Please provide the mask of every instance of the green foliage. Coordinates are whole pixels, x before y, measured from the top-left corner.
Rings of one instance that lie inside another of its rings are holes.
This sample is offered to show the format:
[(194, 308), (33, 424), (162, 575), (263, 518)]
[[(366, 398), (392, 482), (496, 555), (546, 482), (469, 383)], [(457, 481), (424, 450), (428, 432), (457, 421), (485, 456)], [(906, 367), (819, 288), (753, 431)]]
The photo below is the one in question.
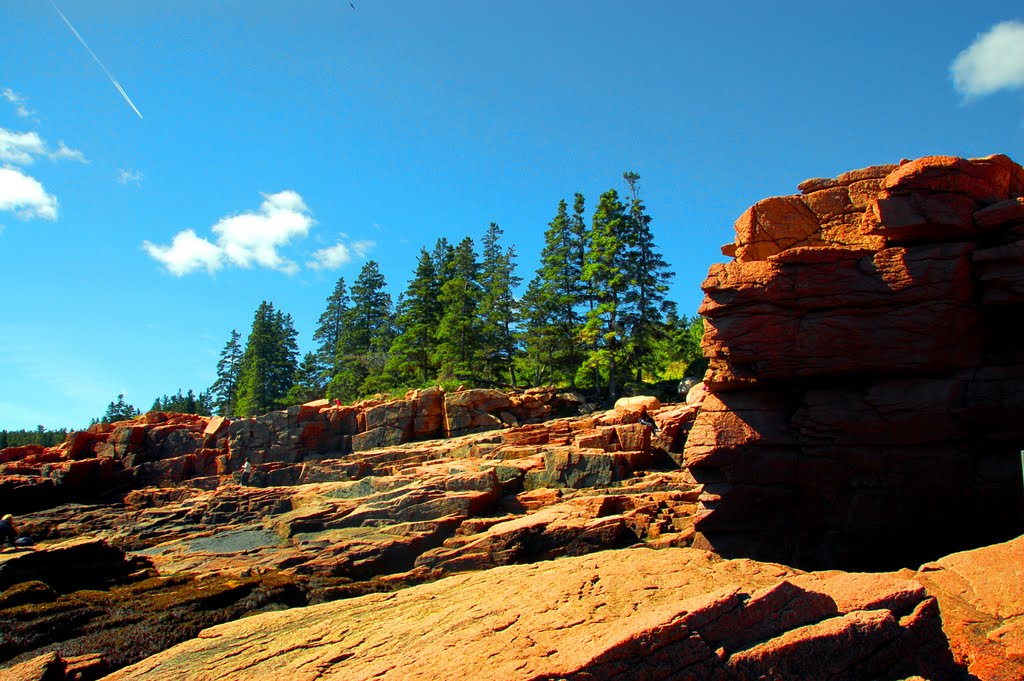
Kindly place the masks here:
[(482, 291), (479, 281), (479, 266), (472, 239), (466, 236), (454, 250), (451, 261), (446, 268), (450, 273), (450, 278), (442, 285), (439, 300), (442, 311), (437, 333), (438, 344), (436, 356), (442, 378), (476, 375), (481, 353), (481, 321), (478, 314)]
[(440, 290), (442, 285), (434, 259), (425, 248), (420, 251), (416, 271), (398, 305), (396, 323), (401, 332), (397, 334), (390, 349), (389, 361), (386, 372), (394, 383), (401, 385), (426, 385), (436, 370), (434, 359), (437, 352), (437, 330), (440, 319)]
[(560, 200), (556, 214), (545, 233), (545, 245), (541, 254), (541, 264), (528, 286), (523, 299), (524, 328), (523, 335), (534, 385), (555, 381), (567, 381), (575, 388), (577, 370), (582, 362), (579, 336), (582, 326), (582, 317), (579, 310), (586, 298), (582, 275), (585, 233), (577, 229), (582, 222), (583, 196), (576, 194), (576, 213), (570, 221), (566, 201)]
[(45, 447), (50, 447), (64, 442), (68, 433), (67, 429), (51, 430), (46, 429), (43, 425), (39, 425), (35, 430), (0, 430), (0, 449), (30, 445), (41, 445)]
[(298, 351), (295, 331), (291, 316), (277, 311), (271, 303), (263, 300), (255, 314), (252, 327), (241, 362), (237, 387), (237, 399), (235, 410), (239, 416), (249, 416), (262, 414), (287, 404), (285, 398), (294, 381)]
[(125, 401), (123, 394), (119, 394), (116, 401), (109, 403), (104, 414), (99, 420), (99, 422), (108, 423), (131, 419), (141, 414), (140, 410)]
[(209, 390), (214, 409), (222, 416), (235, 415), (236, 409), (238, 383), (243, 355), (243, 350), (240, 343), (240, 333), (233, 329), (229, 339), (221, 353), (217, 366), (217, 378)]
[[(351, 289), (351, 306), (343, 314), (344, 326), (338, 339), (334, 363), (336, 370), (327, 386), (328, 397), (350, 402), (364, 395), (380, 381), (379, 376), (383, 374), (388, 362), (388, 352), (396, 335), (390, 294), (386, 293), (386, 282), (376, 262), (371, 260), (365, 263)], [(362, 385), (371, 377), (373, 385)]]
[(324, 398), (326, 389), (326, 385), (323, 378), (323, 373), (316, 353), (307, 352), (296, 371), (293, 384), (287, 393), (284, 401), (286, 405), (300, 404)]
[(492, 221), (482, 237), (482, 257), (478, 258), (472, 237), (464, 237), (455, 247), (444, 238), (437, 239), (432, 249), (421, 248), (415, 270), (394, 308), (377, 262), (367, 261), (350, 289), (339, 277), (313, 334), (314, 350), (302, 357), (301, 366), (292, 319), (264, 302), (257, 311), (244, 352), (236, 331), (222, 353), (211, 395), (220, 414), (247, 415), (324, 396), (350, 403), (372, 394), (402, 395), (407, 389), (432, 385), (473, 387), (500, 384), (558, 384), (615, 397), (623, 385), (637, 385), (700, 370), (702, 322), (679, 315), (666, 296), (672, 274), (654, 243), (650, 216), (640, 196), (638, 173), (623, 174), (630, 196), (624, 204), (614, 188), (602, 194), (588, 223), (584, 196), (576, 192), (572, 206), (562, 199), (546, 231), (541, 261), (520, 300), (516, 293), (523, 280), (516, 273), (516, 249), (503, 244), (503, 230)]
[(150, 411), (177, 412), (175, 413), (194, 414), (208, 416), (212, 414), (213, 400), (210, 391), (205, 391), (196, 396), (191, 388), (184, 396), (180, 390), (174, 395), (166, 395), (156, 398)]
[(327, 381), (341, 370), (341, 366), (338, 362), (339, 354), (339, 347), (345, 328), (349, 311), (350, 301), (344, 278), (342, 277), (337, 280), (333, 293), (327, 298), (327, 306), (318, 321), (318, 325), (313, 335), (313, 340), (318, 343), (316, 354), (317, 363)]
[(644, 371), (655, 376), (666, 365), (660, 353), (655, 352), (656, 346), (665, 334), (665, 327), (661, 320), (662, 313), (666, 311), (666, 295), (669, 280), (674, 276), (656, 248), (650, 226), (651, 219), (639, 195), (639, 174), (627, 171), (623, 176), (630, 188), (631, 202), (627, 216), (625, 233), (626, 269), (629, 279), (629, 285), (623, 297), (623, 324), (628, 330), (628, 363), (635, 373), (635, 380), (641, 383)]
[(617, 395), (621, 368), (625, 355), (626, 332), (621, 315), (626, 293), (630, 285), (628, 239), (628, 221), (624, 207), (613, 188), (601, 195), (593, 217), (589, 245), (582, 274), (583, 279), (589, 286), (595, 305), (587, 314), (587, 320), (581, 333), (583, 340), (590, 345), (591, 349), (586, 365), (592, 368), (596, 377), (599, 370), (606, 372), (608, 397)]
[(513, 291), (523, 281), (515, 273), (515, 247), (502, 248), (499, 242), (503, 232), (497, 224), (492, 221), (483, 240), (484, 250), (480, 270), (480, 285), (481, 293), (479, 309), (480, 323), (480, 339), (486, 380), (503, 383), (507, 377), (509, 384), (516, 385), (516, 378), (514, 361), (519, 351), (520, 342), (515, 330), (520, 318), (519, 305)]

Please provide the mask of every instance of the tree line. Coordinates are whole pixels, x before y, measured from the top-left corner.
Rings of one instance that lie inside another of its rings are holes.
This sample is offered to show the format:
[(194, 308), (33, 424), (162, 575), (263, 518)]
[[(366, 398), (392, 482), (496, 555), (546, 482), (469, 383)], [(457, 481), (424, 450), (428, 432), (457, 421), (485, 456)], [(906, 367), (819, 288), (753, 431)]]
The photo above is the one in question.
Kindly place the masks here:
[[(625, 197), (613, 188), (601, 194), (588, 221), (585, 196), (576, 192), (571, 206), (561, 199), (546, 229), (540, 263), (521, 296), (515, 294), (521, 285), (515, 246), (503, 244), (504, 231), (492, 221), (480, 240), (481, 251), (469, 235), (455, 245), (440, 237), (430, 248), (422, 247), (405, 290), (393, 301), (377, 261), (367, 261), (351, 285), (339, 277), (312, 334), (316, 349), (300, 356), (293, 318), (266, 300), (257, 307), (247, 339), (234, 329), (220, 354), (213, 386), (197, 395), (191, 390), (157, 398), (150, 410), (234, 416), (250, 416), (324, 397), (348, 403), (382, 392), (394, 394), (431, 385), (478, 387), (522, 387), (555, 384), (611, 399), (629, 385), (702, 373), (705, 364), (700, 347), (704, 321), (682, 315), (666, 295), (673, 274), (658, 250), (650, 226), (652, 219), (640, 194), (640, 176), (630, 171), (624, 174)], [(123, 420), (141, 413), (120, 394), (94, 422)]]
[(503, 244), (504, 231), (492, 222), (483, 235), (479, 253), (471, 236), (453, 244), (441, 237), (430, 248), (422, 247), (405, 291), (393, 302), (377, 261), (367, 261), (350, 287), (342, 276), (336, 283), (313, 334), (315, 349), (300, 358), (293, 319), (267, 301), (260, 303), (244, 346), (240, 332), (233, 329), (217, 363), (217, 379), (206, 394), (212, 412), (243, 417), (323, 397), (347, 402), (382, 392), (397, 392), (429, 385), (514, 387), (557, 384), (608, 397), (616, 397), (627, 383), (640, 383), (698, 369), (703, 320), (678, 315), (677, 305), (665, 297), (673, 274), (659, 252), (650, 228), (651, 218), (639, 192), (639, 175), (624, 173), (628, 194), (623, 199), (614, 188), (602, 193), (588, 223), (584, 195), (575, 193), (572, 210), (562, 199), (546, 229), (540, 264), (520, 298), (515, 293), (520, 284), (515, 246)]

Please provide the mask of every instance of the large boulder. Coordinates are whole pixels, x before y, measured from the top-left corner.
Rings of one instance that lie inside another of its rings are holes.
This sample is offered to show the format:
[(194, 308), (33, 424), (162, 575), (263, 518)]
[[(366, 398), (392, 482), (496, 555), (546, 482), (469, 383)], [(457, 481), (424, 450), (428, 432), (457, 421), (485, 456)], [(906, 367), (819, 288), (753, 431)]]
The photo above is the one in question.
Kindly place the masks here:
[[(1018, 454), (1024, 447), (1024, 310), (1024, 169), (1003, 155), (967, 160), (943, 155), (802, 182), (801, 195), (761, 201), (736, 222), (736, 242), (723, 250), (734, 260), (712, 266), (704, 283), (705, 353), (711, 363), (703, 384), (709, 390), (686, 442), (684, 460), (699, 481), (707, 483), (697, 524), (699, 545), (723, 552), (808, 567), (881, 568), (912, 567), (950, 552), (1003, 540), (1024, 532), (1024, 495)], [(948, 514), (951, 501), (964, 511)]]

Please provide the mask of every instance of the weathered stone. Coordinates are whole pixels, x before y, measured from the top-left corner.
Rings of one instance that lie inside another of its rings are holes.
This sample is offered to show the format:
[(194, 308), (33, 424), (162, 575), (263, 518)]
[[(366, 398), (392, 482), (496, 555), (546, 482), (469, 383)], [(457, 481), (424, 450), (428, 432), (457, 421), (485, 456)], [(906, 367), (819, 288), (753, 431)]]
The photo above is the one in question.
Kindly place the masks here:
[[(845, 588), (826, 575), (803, 575), (786, 567), (743, 561), (722, 561), (711, 554), (689, 549), (628, 549), (463, 574), (389, 594), (376, 594), (300, 610), (272, 613), (209, 629), (199, 637), (113, 675), (111, 679), (155, 680), (178, 678), (200, 668), (217, 677), (297, 676), (311, 668), (324, 677), (357, 678), (394, 675), (409, 679), (488, 677), (506, 679), (567, 678), (684, 678), (717, 679), (799, 678), (820, 679), (904, 678), (917, 674), (933, 679), (954, 679), (959, 672), (948, 650), (932, 644), (941, 637), (940, 618), (930, 599), (918, 592), (916, 602), (849, 610), (842, 597)], [(892, 577), (878, 576), (878, 590), (891, 589)], [(732, 625), (726, 632), (720, 624), (725, 617)], [(909, 604), (914, 616), (900, 616)], [(793, 585), (793, 577), (805, 577), (800, 586)]]
[[(727, 553), (814, 567), (838, 566), (870, 569), (912, 566), (937, 555), (1014, 536), (1024, 531), (1024, 497), (1020, 494), (1019, 451), (1024, 447), (1024, 356), (1019, 350), (1024, 308), (1019, 202), (1024, 170), (1004, 156), (981, 158), (928, 157), (899, 165), (879, 180), (882, 169), (805, 185), (806, 196), (760, 202), (737, 225), (737, 244), (751, 244), (730, 263), (712, 266), (703, 285), (708, 396), (689, 431), (682, 459), (707, 486), (698, 514), (696, 543)], [(863, 232), (900, 247), (864, 241), (852, 249), (850, 235), (824, 226), (856, 216), (864, 207)], [(972, 511), (935, 524), (951, 498)], [(824, 223), (815, 235), (798, 201), (807, 204)], [(840, 188), (850, 189), (848, 205)]]

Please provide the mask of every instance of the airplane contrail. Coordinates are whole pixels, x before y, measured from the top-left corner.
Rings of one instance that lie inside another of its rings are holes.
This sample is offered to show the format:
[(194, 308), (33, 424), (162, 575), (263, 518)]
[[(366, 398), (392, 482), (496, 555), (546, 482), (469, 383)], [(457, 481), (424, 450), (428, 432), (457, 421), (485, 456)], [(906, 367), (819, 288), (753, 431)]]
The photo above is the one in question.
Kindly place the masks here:
[(53, 1), (49, 0), (51, 4), (74, 35), (85, 48), (104, 72), (126, 101), (140, 118), (143, 118), (142, 114), (122, 87), (87, 44), (75, 28)]

